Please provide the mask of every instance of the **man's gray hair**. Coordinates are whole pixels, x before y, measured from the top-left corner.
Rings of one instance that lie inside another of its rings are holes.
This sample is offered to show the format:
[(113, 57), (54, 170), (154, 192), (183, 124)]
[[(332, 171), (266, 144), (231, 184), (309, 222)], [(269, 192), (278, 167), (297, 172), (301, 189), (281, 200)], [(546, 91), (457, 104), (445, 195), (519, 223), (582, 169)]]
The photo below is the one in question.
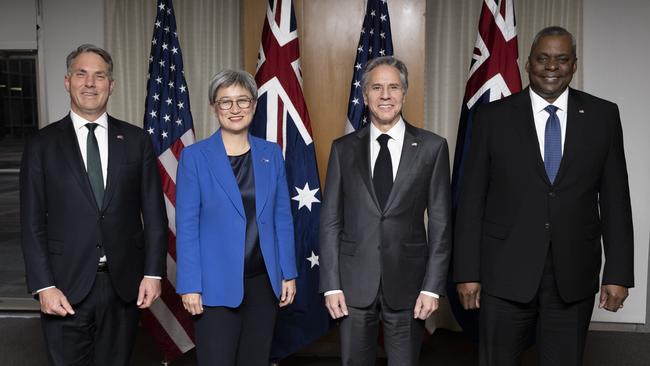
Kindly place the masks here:
[(251, 94), (253, 101), (257, 100), (257, 88), (256, 83), (252, 75), (245, 71), (241, 70), (234, 70), (228, 69), (221, 71), (212, 77), (209, 83), (208, 92), (209, 92), (208, 97), (210, 105), (214, 105), (216, 101), (216, 95), (218, 90), (223, 87), (229, 87), (233, 85), (237, 85), (243, 87)]
[(70, 53), (68, 55), (66, 59), (66, 64), (67, 72), (69, 75), (72, 71), (71, 67), (77, 57), (83, 53), (88, 53), (86, 52), (94, 53), (101, 57), (108, 66), (108, 75), (109, 80), (113, 80), (113, 61), (111, 55), (105, 50), (97, 46), (90, 44), (82, 44)]
[(565, 36), (570, 38), (572, 47), (573, 54), (577, 59), (576, 44), (576, 40), (573, 34), (564, 28), (559, 26), (551, 26), (544, 28), (537, 33), (534, 38), (530, 50), (531, 55), (541, 38), (549, 36)]
[(397, 58), (393, 56), (384, 56), (375, 58), (367, 62), (364, 68), (364, 71), (361, 82), (362, 90), (365, 91), (366, 87), (369, 82), (369, 75), (371, 71), (377, 67), (382, 65), (386, 65), (391, 66), (395, 68), (399, 71), (401, 84), (403, 89), (404, 93), (406, 93), (408, 86), (408, 71), (406, 65), (402, 61)]

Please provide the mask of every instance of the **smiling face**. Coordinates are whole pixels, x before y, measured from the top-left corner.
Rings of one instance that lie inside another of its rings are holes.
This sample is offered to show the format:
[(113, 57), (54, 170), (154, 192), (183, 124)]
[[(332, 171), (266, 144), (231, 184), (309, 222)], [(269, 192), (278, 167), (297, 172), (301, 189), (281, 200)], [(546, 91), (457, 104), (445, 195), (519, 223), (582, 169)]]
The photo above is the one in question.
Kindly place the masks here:
[(368, 82), (364, 91), (364, 101), (369, 109), (371, 122), (378, 128), (383, 131), (388, 131), (399, 119), (403, 104), (405, 100), (405, 92), (401, 82), (399, 70), (393, 66), (385, 65), (380, 65), (370, 71)]
[[(244, 86), (234, 84), (229, 86), (220, 88), (216, 91), (215, 100), (213, 107), (216, 116), (221, 126), (222, 131), (226, 133), (235, 134), (247, 133), (253, 118), (256, 104), (251, 94)], [(228, 109), (222, 109), (229, 105), (232, 106)]]
[(559, 96), (568, 86), (577, 68), (575, 53), (572, 46), (570, 37), (563, 35), (556, 36), (545, 36), (539, 39), (537, 43), (531, 51), (526, 66), (526, 70), (529, 76), (530, 86), (533, 91), (550, 103), (554, 102)]
[(109, 66), (100, 56), (92, 52), (85, 52), (78, 55), (74, 60), (70, 66), (69, 72), (65, 75), (64, 86), (70, 95), (72, 111), (88, 121), (94, 121), (106, 111), (106, 106), (110, 95), (114, 86), (114, 81), (110, 79), (108, 70)]

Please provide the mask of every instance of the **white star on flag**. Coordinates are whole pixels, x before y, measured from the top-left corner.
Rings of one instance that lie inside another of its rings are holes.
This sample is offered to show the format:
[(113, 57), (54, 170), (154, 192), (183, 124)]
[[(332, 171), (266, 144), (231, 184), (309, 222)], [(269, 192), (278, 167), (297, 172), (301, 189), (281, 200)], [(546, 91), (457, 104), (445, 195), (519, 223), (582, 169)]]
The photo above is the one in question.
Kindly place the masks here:
[(150, 135), (154, 134), (154, 129), (150, 127), (147, 131)]
[(359, 100), (358, 98), (354, 98), (352, 101), (352, 103), (356, 105), (359, 104)]
[(313, 189), (315, 190), (310, 190), (309, 183), (307, 182), (302, 190), (296, 186), (295, 188), (298, 193), (296, 196), (292, 197), (292, 200), (298, 201), (299, 205), (298, 210), (303, 207), (307, 207), (311, 212), (312, 204), (315, 203), (320, 203), (320, 201), (315, 197), (316, 193), (320, 188)]
[(315, 254), (312, 250), (311, 252), (311, 256), (305, 259), (311, 263), (311, 267), (309, 268), (313, 268), (315, 266), (319, 266), (319, 256), (315, 255)]

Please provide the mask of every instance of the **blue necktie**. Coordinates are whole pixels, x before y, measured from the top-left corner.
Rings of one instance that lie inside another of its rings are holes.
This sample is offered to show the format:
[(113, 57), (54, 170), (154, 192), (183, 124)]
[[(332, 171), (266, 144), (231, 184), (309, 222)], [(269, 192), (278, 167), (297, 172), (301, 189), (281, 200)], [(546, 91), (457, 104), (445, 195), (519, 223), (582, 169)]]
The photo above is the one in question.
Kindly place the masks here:
[(544, 164), (547, 175), (551, 183), (554, 183), (560, 164), (562, 158), (561, 129), (559, 119), (556, 112), (559, 108), (553, 105), (549, 105), (543, 109), (549, 113), (545, 128), (544, 151)]

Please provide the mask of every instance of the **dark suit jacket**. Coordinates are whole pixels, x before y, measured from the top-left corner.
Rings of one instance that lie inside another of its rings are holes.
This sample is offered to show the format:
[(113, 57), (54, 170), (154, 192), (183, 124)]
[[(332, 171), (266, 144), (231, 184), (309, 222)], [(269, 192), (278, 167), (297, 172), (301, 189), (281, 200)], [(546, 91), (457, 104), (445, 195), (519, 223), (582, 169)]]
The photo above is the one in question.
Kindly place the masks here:
[(521, 302), (530, 301), (537, 292), (547, 254), (551, 250), (558, 289), (563, 300), (569, 302), (583, 299), (596, 293), (599, 287), (598, 277), (601, 266), (601, 234), (606, 258), (602, 283), (633, 287), (633, 235), (629, 192), (621, 125), (617, 105), (573, 89), (569, 90), (566, 134), (563, 156), (555, 183), (551, 184), (546, 175), (535, 128), (529, 92), (527, 88), (522, 92), (483, 106), (476, 112), (471, 148), (465, 169), (455, 228), (454, 257), (454, 282), (481, 282), (483, 290), (492, 295)]
[(149, 136), (141, 129), (108, 116), (108, 164), (107, 182), (102, 207), (98, 207), (89, 182), (71, 119), (67, 116), (61, 120), (43, 128), (29, 142), (24, 150), (20, 175), (20, 194), (22, 245), (26, 267), (27, 283), (30, 292), (50, 286), (58, 287), (72, 304), (78, 303), (88, 294), (96, 275), (99, 256), (98, 244), (103, 245), (107, 256), (111, 280), (119, 296), (125, 301), (133, 301), (137, 296), (139, 284), (144, 275), (164, 276), (168, 228), (159, 175)]
[[(450, 197), (448, 147), (444, 139), (430, 132), (406, 124), (404, 142), (398, 171), (384, 211), (379, 208), (372, 181), (370, 161), (370, 128), (366, 127), (335, 140), (331, 149), (321, 215), (320, 236), (321, 253), (320, 260), (320, 292), (337, 289), (343, 290), (347, 304), (356, 307), (366, 307), (375, 300), (381, 283), (384, 299), (394, 311), (412, 308), (421, 290), (428, 291), (443, 295), (450, 255)], [(428, 214), (428, 236), (424, 221), (425, 210)]]

